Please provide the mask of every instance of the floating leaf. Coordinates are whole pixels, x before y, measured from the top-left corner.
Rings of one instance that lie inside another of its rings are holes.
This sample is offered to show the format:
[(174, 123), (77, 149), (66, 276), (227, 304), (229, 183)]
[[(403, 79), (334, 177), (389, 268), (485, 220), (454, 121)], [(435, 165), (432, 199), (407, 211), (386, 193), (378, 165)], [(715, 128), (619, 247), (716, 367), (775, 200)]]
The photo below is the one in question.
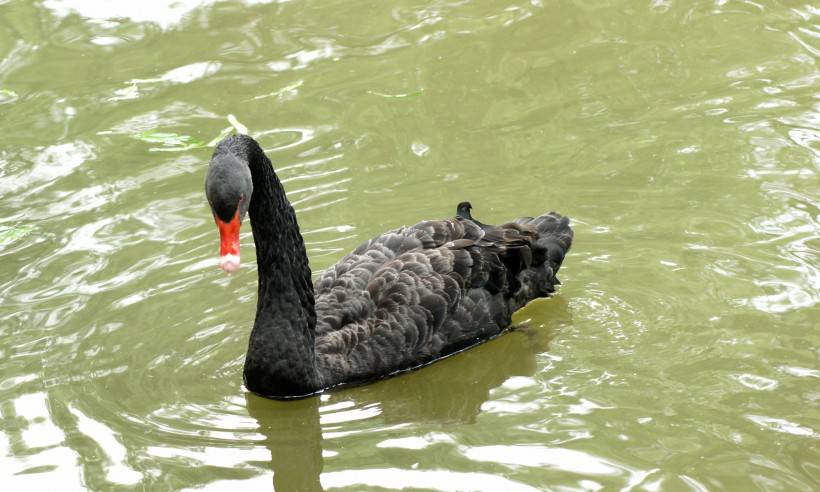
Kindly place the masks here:
[(247, 134), (248, 130), (233, 114), (229, 114), (227, 118), (231, 126), (225, 128), (215, 137), (209, 141), (205, 142), (197, 138), (187, 135), (182, 135), (171, 132), (165, 132), (149, 130), (134, 135), (133, 138), (149, 143), (156, 144), (162, 144), (164, 147), (153, 147), (149, 149), (150, 151), (163, 152), (178, 152), (205, 147), (214, 147), (224, 138), (233, 133), (242, 133)]
[(31, 226), (22, 224), (21, 225), (9, 226), (0, 226), (0, 244), (9, 244), (30, 234), (35, 229)]

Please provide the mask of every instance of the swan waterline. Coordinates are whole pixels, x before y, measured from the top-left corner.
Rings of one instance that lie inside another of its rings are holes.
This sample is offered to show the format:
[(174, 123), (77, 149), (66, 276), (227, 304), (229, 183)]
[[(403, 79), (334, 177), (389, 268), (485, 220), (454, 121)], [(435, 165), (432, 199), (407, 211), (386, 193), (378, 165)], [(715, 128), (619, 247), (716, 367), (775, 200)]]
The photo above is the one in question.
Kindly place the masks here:
[(363, 384), (427, 365), (498, 336), (510, 327), (512, 314), (531, 300), (552, 294), (559, 283), (556, 275), (572, 243), (573, 233), (567, 218), (553, 212), (536, 217), (522, 217), (495, 227), (473, 219), (469, 202), (461, 202), (453, 219), (430, 220), (389, 231), (365, 242), (312, 282), (307, 254), (294, 211), (268, 157), (254, 139), (246, 135), (232, 135), (219, 142), (211, 159), (205, 183), (206, 195), (220, 235), (220, 267), (228, 274), (239, 269), (239, 231), (246, 214), (251, 218), (258, 268), (258, 294), (256, 316), (250, 336), (243, 372), (245, 388), (261, 396), (274, 399), (305, 398), (342, 385)]

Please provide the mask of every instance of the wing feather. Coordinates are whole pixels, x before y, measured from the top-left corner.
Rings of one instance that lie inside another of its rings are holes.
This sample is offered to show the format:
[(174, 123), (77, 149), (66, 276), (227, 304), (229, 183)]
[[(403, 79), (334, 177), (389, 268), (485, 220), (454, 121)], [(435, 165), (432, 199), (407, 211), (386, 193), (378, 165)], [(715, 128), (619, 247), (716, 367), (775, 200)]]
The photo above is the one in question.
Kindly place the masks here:
[(554, 274), (571, 242), (571, 231), (559, 215), (524, 218), (499, 226), (488, 226), (463, 217), (448, 220), (428, 221), (390, 231), (363, 243), (333, 267), (322, 273), (315, 283), (317, 321), (316, 330), (316, 350), (323, 374), (332, 379), (327, 385), (343, 381), (364, 380), (411, 367), (477, 343), (500, 332), (509, 325), (512, 313), (532, 298), (549, 294), (557, 281)]

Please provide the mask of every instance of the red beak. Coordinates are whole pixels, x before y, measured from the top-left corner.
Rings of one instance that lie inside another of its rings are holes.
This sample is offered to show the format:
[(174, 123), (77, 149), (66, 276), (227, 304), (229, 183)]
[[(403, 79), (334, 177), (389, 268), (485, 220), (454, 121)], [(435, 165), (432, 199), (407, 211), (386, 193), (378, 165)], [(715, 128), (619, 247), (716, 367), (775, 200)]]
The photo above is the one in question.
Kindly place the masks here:
[(239, 209), (238, 207), (233, 219), (229, 222), (225, 222), (215, 215), (214, 218), (220, 234), (220, 267), (228, 274), (235, 272), (239, 268), (240, 260), (239, 252), (240, 244), (239, 233), (241, 224), (239, 216)]

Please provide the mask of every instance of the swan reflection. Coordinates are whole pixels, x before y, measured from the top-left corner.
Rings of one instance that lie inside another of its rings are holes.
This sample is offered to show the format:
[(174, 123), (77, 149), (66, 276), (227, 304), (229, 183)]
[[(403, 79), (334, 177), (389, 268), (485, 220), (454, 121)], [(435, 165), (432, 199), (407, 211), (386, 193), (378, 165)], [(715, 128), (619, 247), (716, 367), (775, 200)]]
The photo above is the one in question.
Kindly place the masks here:
[[(268, 400), (249, 393), (245, 395), (248, 413), (258, 422), (264, 445), (270, 453), (273, 489), (285, 491), (322, 491), (325, 486), (331, 488), (354, 485), (350, 476), (331, 471), (323, 473), (324, 459), (346, 458), (344, 446), (338, 442), (363, 432), (393, 430), (422, 423), (457, 424), (471, 424), (476, 421), (485, 403), (492, 399), (491, 392), (512, 378), (533, 376), (538, 368), (537, 355), (546, 351), (559, 328), (570, 321), (570, 313), (566, 301), (559, 296), (549, 300), (535, 302), (516, 315), (517, 328), (495, 340), (420, 370), (373, 384), (328, 393), (318, 397), (286, 402)], [(408, 433), (403, 438), (386, 440), (377, 447), (423, 448), (438, 436), (446, 440), (446, 433), (440, 432), (423, 438)], [(365, 480), (366, 471), (362, 469), (359, 480)], [(380, 425), (374, 425), (372, 419), (380, 419)], [(482, 477), (461, 477), (472, 481)]]

